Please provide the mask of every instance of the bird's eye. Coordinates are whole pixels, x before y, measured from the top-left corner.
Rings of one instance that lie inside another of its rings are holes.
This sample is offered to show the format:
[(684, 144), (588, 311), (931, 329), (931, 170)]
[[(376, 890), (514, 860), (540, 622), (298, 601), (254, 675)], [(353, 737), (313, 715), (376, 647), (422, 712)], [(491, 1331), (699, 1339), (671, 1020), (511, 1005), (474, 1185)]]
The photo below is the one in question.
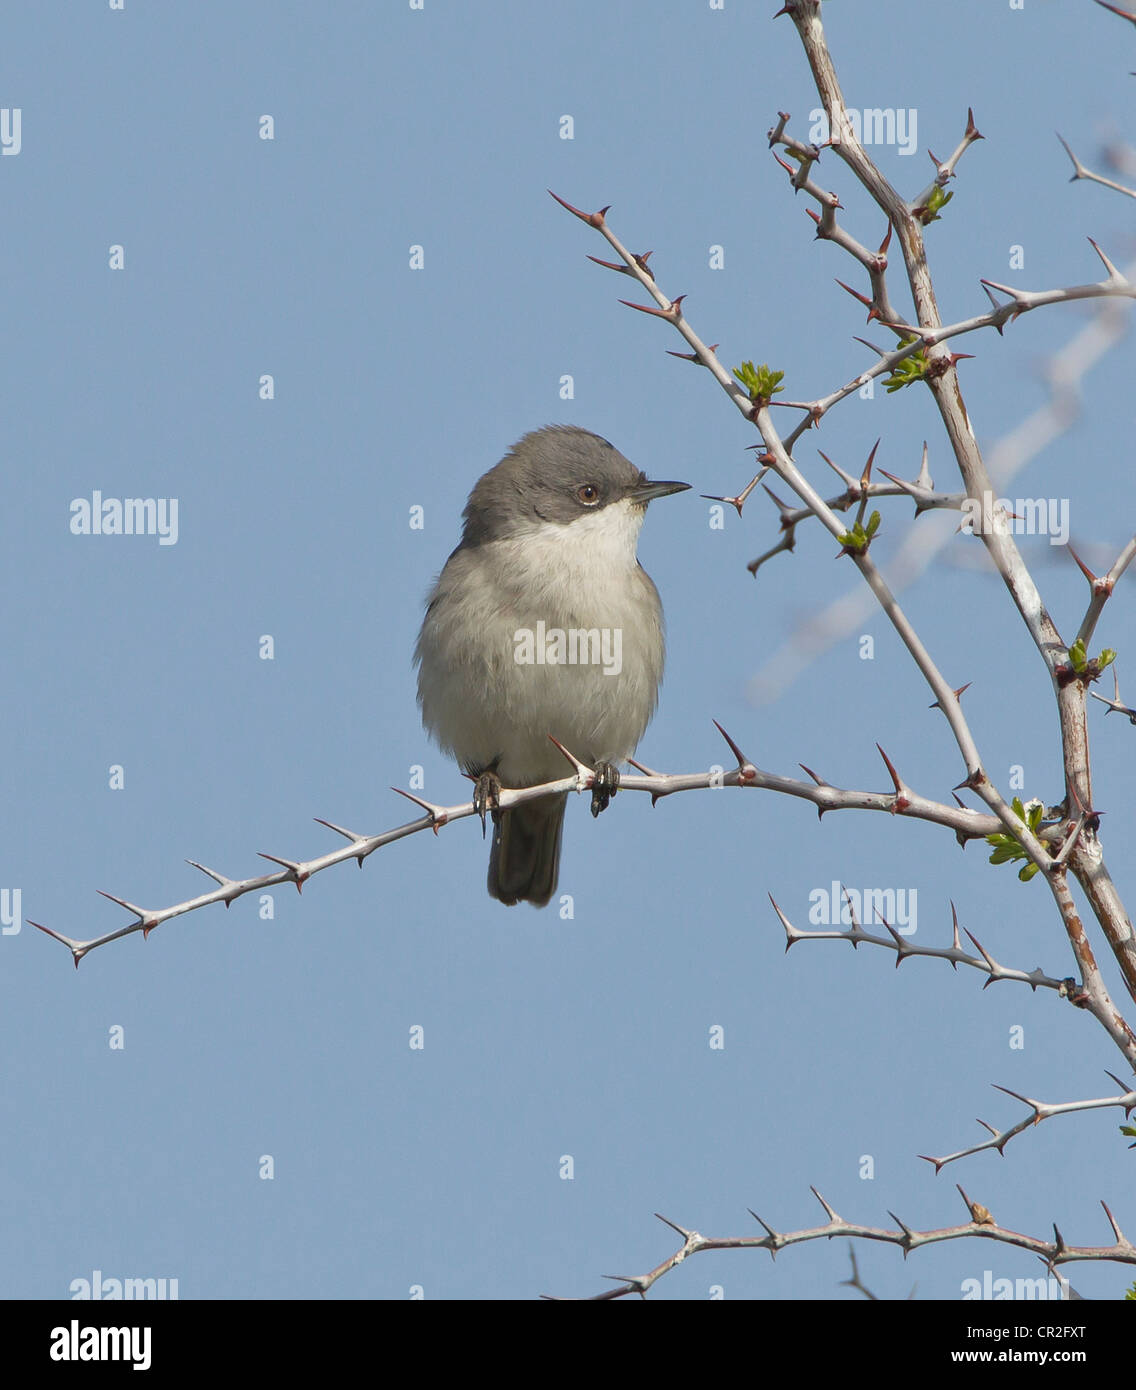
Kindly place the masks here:
[(595, 505), (599, 500), (599, 490), (597, 486), (589, 483), (579, 486), (576, 493), (578, 500), (582, 503), (588, 506)]

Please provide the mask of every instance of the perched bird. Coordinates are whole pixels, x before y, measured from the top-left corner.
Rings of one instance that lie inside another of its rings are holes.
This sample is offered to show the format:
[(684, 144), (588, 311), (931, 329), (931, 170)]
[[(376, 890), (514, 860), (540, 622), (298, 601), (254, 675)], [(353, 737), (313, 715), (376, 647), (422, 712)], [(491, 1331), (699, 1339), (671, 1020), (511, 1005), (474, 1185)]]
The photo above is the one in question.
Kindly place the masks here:
[(463, 535), (433, 587), (416, 647), (419, 703), (425, 728), (476, 782), (475, 803), (483, 816), (492, 810), (493, 834), (488, 875), (489, 894), (503, 903), (545, 905), (556, 890), (566, 793), (556, 793), (502, 811), (496, 806), (500, 788), (523, 788), (561, 779), (569, 770), (550, 735), (597, 772), (591, 810), (598, 815), (618, 788), (617, 764), (631, 756), (655, 709), (664, 661), (663, 615), (657, 589), (636, 558), (637, 538), (650, 500), (688, 489), (687, 483), (651, 481), (605, 439), (581, 428), (556, 424), (527, 434), (474, 487), (465, 506)]

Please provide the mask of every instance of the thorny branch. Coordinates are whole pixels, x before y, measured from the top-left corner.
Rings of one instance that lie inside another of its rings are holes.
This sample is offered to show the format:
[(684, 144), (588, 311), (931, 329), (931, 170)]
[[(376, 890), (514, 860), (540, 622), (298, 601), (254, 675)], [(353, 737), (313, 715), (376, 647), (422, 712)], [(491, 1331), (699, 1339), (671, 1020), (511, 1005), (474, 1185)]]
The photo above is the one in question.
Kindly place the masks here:
[[(1136, 1038), (1111, 1001), (1064, 884), (1066, 862), (1077, 855), (1077, 846), (1064, 845), (1068, 853), (1058, 861), (1022, 824), (986, 774), (976, 744), (961, 709), (958, 692), (945, 681), (865, 547), (860, 551), (847, 551), (934, 692), (936, 704), (948, 720), (968, 772), (961, 785), (980, 796), (1008, 832), (1018, 839), (1031, 860), (1045, 873), (1064, 920), (1082, 976), (1087, 1006), (1136, 1070)], [(603, 234), (624, 261), (622, 269), (638, 278), (660, 306), (659, 310), (643, 309), (672, 323), (694, 349), (695, 360), (708, 367), (733, 401), (761, 432), (764, 449), (758, 460), (781, 477), (837, 540), (843, 537), (846, 527), (799, 471), (773, 425), (767, 400), (753, 401), (728, 374), (713, 349), (707, 347), (681, 311), (681, 298), (672, 301), (664, 295), (642, 257), (629, 253), (607, 223), (606, 212), (586, 213), (552, 194), (565, 208)], [(982, 535), (989, 548), (992, 539), (1007, 542), (1010, 549), (998, 552), (1005, 575), (1007, 563), (1014, 574), (1017, 594), (1037, 591), (1009, 536), (993, 527)], [(1075, 789), (1067, 832), (1095, 840), (1095, 825), (1077, 815)], [(1052, 630), (1058, 651), (1069, 660), (1047, 615), (1042, 623), (1042, 603), (1037, 594), (1034, 626), (1042, 636)], [(1130, 991), (1136, 996), (1136, 950), (1119, 954)], [(867, 468), (857, 488), (862, 508), (868, 497)], [(1067, 666), (1057, 666), (1059, 688), (1065, 690), (1081, 683), (1060, 679)], [(990, 491), (984, 468), (980, 477)], [(922, 485), (918, 480), (910, 486), (918, 491)], [(1112, 883), (1102, 871), (1102, 882)]]
[[(623, 775), (619, 789), (649, 792), (654, 802), (678, 792), (734, 787), (773, 791), (812, 802), (820, 815), (833, 810), (863, 810), (905, 815), (951, 828), (962, 845), (991, 833), (1000, 826), (997, 819), (957, 804), (951, 806), (923, 796), (902, 784), (885, 755), (895, 790), (889, 793), (848, 790), (835, 787), (808, 768), (809, 782), (761, 770), (742, 754), (734, 740), (718, 725), (737, 762), (735, 768), (684, 774), (661, 774), (634, 763), (643, 775)], [(90, 951), (141, 930), (144, 937), (166, 921), (217, 903), (228, 905), (244, 895), (291, 882), (301, 891), (305, 882), (327, 868), (355, 859), (361, 868), (365, 859), (382, 847), (427, 829), (437, 832), (446, 824), (478, 814), (473, 801), (453, 806), (436, 805), (401, 789), (391, 788), (424, 809), (423, 817), (370, 836), (316, 817), (317, 821), (349, 841), (346, 846), (303, 861), (265, 853), (260, 856), (282, 867), (274, 873), (236, 880), (193, 860), (186, 861), (220, 885), (211, 891), (161, 908), (146, 908), (99, 889), (102, 895), (135, 915), (134, 922), (100, 936), (85, 940), (75, 939), (39, 922), (29, 923), (69, 948), (76, 966)], [(533, 787), (501, 791), (500, 803), (502, 810), (556, 792), (591, 790), (594, 771), (562, 748), (575, 771), (570, 777)]]
[(685, 1228), (657, 1213), (656, 1217), (683, 1238), (679, 1250), (642, 1275), (606, 1275), (618, 1285), (592, 1297), (590, 1301), (609, 1301), (635, 1294), (645, 1298), (652, 1285), (692, 1255), (712, 1250), (765, 1249), (774, 1259), (780, 1249), (820, 1239), (842, 1238), (871, 1240), (900, 1247), (905, 1256), (921, 1247), (964, 1238), (988, 1239), (1012, 1246), (1036, 1255), (1051, 1272), (1063, 1264), (1107, 1260), (1129, 1265), (1136, 1264), (1136, 1248), (1123, 1233), (1108, 1206), (1102, 1201), (1115, 1241), (1110, 1247), (1068, 1246), (1056, 1224), (1052, 1242), (998, 1226), (989, 1210), (957, 1187), (972, 1219), (959, 1226), (920, 1231), (907, 1226), (894, 1212), (889, 1212), (898, 1230), (857, 1224), (843, 1220), (815, 1188), (810, 1188), (829, 1219), (824, 1225), (790, 1232), (778, 1232), (751, 1209), (750, 1214), (766, 1232), (765, 1236), (713, 1238)]
[[(855, 138), (821, 26), (819, 0), (791, 0), (783, 7), (798, 29), (833, 135), (828, 142), (886, 214), (890, 235), (873, 255), (840, 229), (836, 216), (840, 199), (816, 185), (808, 175), (820, 151), (786, 136), (787, 114), (770, 133), (770, 145), (783, 144), (798, 161), (796, 170), (787, 165), (795, 189), (807, 191), (818, 203), (817, 235), (840, 243), (869, 269), (874, 289), (868, 312), (901, 335), (900, 346), (842, 391), (803, 407), (807, 413), (797, 431), (781, 440), (770, 416), (770, 400), (745, 393), (686, 320), (681, 297), (668, 300), (642, 256), (630, 254), (606, 222), (607, 209), (587, 214), (553, 193), (558, 202), (605, 237), (624, 264), (599, 263), (635, 277), (659, 307), (620, 302), (670, 322), (694, 350), (689, 359), (709, 369), (738, 409), (758, 427), (765, 448), (758, 461), (779, 475), (838, 540), (846, 533), (833, 511), (799, 472), (791, 456), (792, 443), (803, 427), (816, 424), (828, 408), (882, 370), (891, 370), (917, 349), (926, 355), (922, 374), (939, 408), (970, 499), (981, 501), (994, 491), (968, 418), (955, 371), (958, 355), (941, 351), (947, 339), (985, 326), (997, 328), (1038, 306), (1083, 298), (1136, 296), (1136, 290), (1093, 242), (1108, 275), (1102, 283), (1032, 293), (984, 280), (991, 311), (943, 328), (934, 295), (922, 234), (930, 206), (930, 189), (908, 204), (889, 185)], [(1006, 526), (983, 527), (980, 535), (1047, 667), (1057, 697), (1065, 758), (1067, 811), (1071, 837), (1060, 856), (1051, 856), (1016, 818), (987, 775), (958, 700), (938, 670), (870, 557), (868, 545), (845, 548), (937, 697), (935, 702), (948, 720), (967, 769), (963, 785), (979, 795), (1047, 878), (1081, 973), (1084, 1002), (1136, 1070), (1136, 1037), (1112, 1002), (1066, 884), (1069, 867), (1081, 883), (1121, 967), (1130, 994), (1136, 999), (1136, 937), (1103, 861), (1092, 803), (1085, 708), (1088, 677), (1078, 671)], [(885, 251), (892, 231), (897, 232), (916, 309), (917, 324), (897, 323), (887, 301)], [(1085, 571), (1094, 593), (1083, 627), (1090, 629), (1131, 556), (1129, 547), (1103, 582)], [(965, 149), (981, 137), (969, 112), (967, 130), (950, 161), (937, 167), (935, 186), (943, 187)], [(867, 468), (859, 489), (861, 517), (869, 494)], [(851, 479), (840, 504), (848, 505), (853, 489)], [(731, 500), (739, 511), (745, 494)]]
[[(1128, 328), (1128, 306), (1120, 300), (1104, 299), (1090, 320), (1044, 366), (1043, 374), (1050, 398), (994, 444), (990, 456), (990, 470), (1002, 492), (1038, 451), (1068, 430), (1079, 414), (1078, 389), (1082, 377), (1112, 350)], [(810, 620), (768, 658), (751, 681), (750, 694), (757, 703), (768, 703), (784, 691), (810, 661), (859, 627), (876, 609), (869, 590), (853, 587)], [(951, 538), (953, 532), (940, 526), (931, 533), (925, 528), (910, 528), (889, 560), (888, 571), (893, 588), (900, 592), (916, 581)], [(794, 548), (794, 529), (790, 526), (777, 545), (750, 565), (753, 572), (773, 554)], [(917, 481), (934, 494), (924, 445), (923, 462)], [(1136, 263), (1125, 267), (1126, 278), (1136, 277)], [(916, 516), (921, 512), (916, 499)]]

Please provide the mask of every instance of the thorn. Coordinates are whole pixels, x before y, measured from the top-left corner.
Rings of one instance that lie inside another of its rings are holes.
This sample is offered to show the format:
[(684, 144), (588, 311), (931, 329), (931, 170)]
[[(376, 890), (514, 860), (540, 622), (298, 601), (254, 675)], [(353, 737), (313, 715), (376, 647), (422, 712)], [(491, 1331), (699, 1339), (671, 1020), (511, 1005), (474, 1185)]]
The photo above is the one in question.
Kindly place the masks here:
[(43, 932), (53, 939), (63, 944), (71, 951), (75, 968), (78, 968), (79, 962), (89, 949), (86, 943), (75, 941), (42, 924), (27, 919), (29, 924)]
[(586, 258), (603, 267), (622, 274), (633, 276), (633, 272), (626, 266), (604, 260), (589, 254)]
[(861, 931), (861, 924), (857, 916), (856, 910), (852, 902), (851, 897), (845, 885), (841, 883), (840, 888), (849, 914), (853, 932)]
[(972, 1202), (960, 1185), (956, 1184), (957, 1189), (962, 1197), (971, 1215), (973, 1222), (978, 1225), (997, 1225), (988, 1209), (978, 1202)]
[(803, 764), (798, 764), (807, 775), (819, 786), (823, 786), (827, 785), (824, 780), (813, 770)]
[(549, 738), (573, 767), (579, 777), (583, 778), (585, 774), (590, 778), (593, 774), (593, 770), (577, 758), (562, 744), (553, 735), (548, 735)]
[(1113, 1231), (1115, 1237), (1118, 1244), (1125, 1244), (1127, 1243), (1108, 1205), (1101, 1199), (1101, 1205), (1105, 1212)]
[[(959, 700), (964, 692), (969, 689), (973, 682), (968, 682), (961, 687), (955, 688), (953, 692), (957, 701)], [(941, 702), (936, 699), (928, 708), (942, 708)]]
[(837, 278), (836, 283), (843, 289), (868, 309), (867, 323), (880, 316), (873, 300), (862, 294), (844, 282)]
[(904, 1235), (906, 1242), (914, 1239), (914, 1232), (893, 1212), (889, 1210), (888, 1214), (891, 1218), (900, 1228)]
[(683, 294), (671, 301), (669, 308), (665, 310), (657, 307), (640, 305), (630, 301), (620, 300), (620, 303), (639, 311), (663, 318), (669, 321), (674, 322), (681, 318), (681, 302), (687, 296)]
[(857, 490), (858, 485), (856, 479), (837, 465), (822, 451), (818, 449), (817, 452), (826, 463), (841, 479), (845, 484), (851, 498), (857, 495)]
[(1091, 237), (1087, 238), (1100, 259), (1109, 273), (1109, 278), (1122, 284), (1127, 284), (1127, 282), (1110, 260)]
[(797, 930), (790, 922), (770, 893), (769, 899), (785, 930), (787, 939), (786, 946), (786, 953), (796, 941), (803, 938), (804, 934)]
[[(1126, 1086), (1123, 1082), (1112, 1073), (1106, 1070), (1106, 1074), (1115, 1082), (1120, 1089), (1121, 1094), (1131, 1094), (1135, 1088)], [(1136, 1102), (1125, 1106), (1125, 1118), (1128, 1118), (1136, 1106)]]
[(785, 503), (766, 485), (762, 483), (763, 489), (779, 509), (781, 521), (780, 523), (783, 530), (795, 524), (791, 519), (792, 509)]
[(1033, 1124), (1037, 1125), (1042, 1120), (1042, 1111), (1038, 1102), (996, 1083), (991, 1083), (994, 1088), (999, 1090), (1031, 1108), (1035, 1112)]
[[(737, 497), (699, 495), (706, 500), (713, 500), (725, 504), (733, 505), (740, 517), (745, 502), (759, 481), (767, 470), (763, 467)], [(671, 354), (684, 357), (688, 354)]]
[(692, 1233), (683, 1228), (657, 1212), (653, 1214), (662, 1222), (670, 1227), (687, 1240)]
[[(356, 833), (316, 816), (314, 820), (355, 843), (364, 842), (368, 837)], [(365, 856), (361, 854), (357, 856), (357, 864), (362, 869)]]
[(771, 1228), (760, 1216), (751, 1209), (747, 1208), (750, 1214), (765, 1230), (771, 1239), (778, 1241), (779, 1239), (778, 1233)]
[(302, 884), (311, 875), (303, 869), (300, 863), (281, 858), (264, 852), (258, 852), (258, 856), (280, 865), (290, 871), (298, 892), (302, 894)]
[[(186, 859), (185, 862), (201, 871), (223, 887), (235, 886), (237, 882), (195, 861)], [(232, 900), (226, 897), (224, 906), (228, 909)]]
[(896, 944), (897, 950), (895, 965), (897, 969), (904, 960), (912, 953), (904, 938), (885, 919), (879, 918), (882, 924), (892, 937)]
[(921, 1154), (916, 1156), (934, 1165), (937, 1176), (945, 1164), (947, 1160)]
[(738, 746), (717, 720), (711, 720), (727, 743), (738, 762), (739, 784), (751, 781), (756, 777), (756, 769), (744, 756)]
[[(428, 812), (432, 818), (432, 830), (436, 837), (440, 827), (448, 823), (448, 817), (442, 809), (398, 787), (391, 786), (390, 790), (408, 799)], [(350, 832), (341, 831), (340, 833), (350, 834)], [(362, 859), (360, 858), (360, 867), (362, 867)], [(332, 826), (333, 830), (340, 828)], [(328, 822), (321, 822), (328, 825)]]
[(927, 441), (923, 440), (920, 471), (915, 481), (916, 485), (930, 491), (934, 491), (934, 485), (929, 470)]
[(869, 485), (871, 472), (876, 453), (880, 443), (880, 439), (878, 438), (871, 450), (862, 473), (860, 482), (862, 490), (866, 492)]
[(604, 218), (611, 205), (606, 206), (596, 213), (586, 213), (575, 207), (548, 188), (549, 194), (564, 208), (591, 226), (598, 229), (604, 225)]
[(1066, 548), (1073, 558), (1075, 562), (1091, 586), (1095, 583), (1098, 577), (1084, 564), (1071, 545), (1067, 543)]
[[(687, 360), (698, 365), (705, 365), (697, 353), (685, 353), (673, 350), (666, 350), (668, 354), (684, 360)], [(709, 346), (708, 352), (715, 353), (720, 344), (716, 343)]]
[(356, 842), (368, 838), (364, 836), (319, 817), (314, 817), (313, 820), (317, 823), (321, 824), (349, 840)]
[(142, 926), (144, 939), (148, 939), (149, 934), (159, 923), (156, 919), (155, 914), (148, 912), (125, 900), (102, 890), (96, 890), (99, 894), (121, 906), (134, 914), (138, 920), (138, 924)]
[(967, 928), (966, 933), (986, 963), (992, 974), (996, 974), (1000, 973), (1000, 968), (994, 960), (972, 933)]
[(810, 1189), (829, 1217), (831, 1222), (835, 1224), (840, 1224), (840, 1219), (836, 1212), (823, 1197), (816, 1188), (810, 1185)]
[[(654, 777), (663, 775), (630, 757), (627, 760), (630, 765), (634, 767), (645, 775)], [(653, 809), (663, 795), (661, 792), (653, 791), (651, 794), (651, 804)]]
[(877, 748), (892, 778), (895, 791), (895, 802), (892, 808), (892, 813), (901, 812), (910, 805), (910, 801), (906, 793), (908, 789), (904, 785), (891, 761), (880, 745), (876, 743)]
[(96, 890), (99, 894), (121, 906), (134, 914), (142, 920), (148, 915), (146, 911), (127, 901), (114, 895), (101, 890)]
[(1109, 0), (1096, 0), (1097, 3), (1107, 10), (1120, 17), (1127, 19), (1136, 26), (1136, 15), (1109, 2)]

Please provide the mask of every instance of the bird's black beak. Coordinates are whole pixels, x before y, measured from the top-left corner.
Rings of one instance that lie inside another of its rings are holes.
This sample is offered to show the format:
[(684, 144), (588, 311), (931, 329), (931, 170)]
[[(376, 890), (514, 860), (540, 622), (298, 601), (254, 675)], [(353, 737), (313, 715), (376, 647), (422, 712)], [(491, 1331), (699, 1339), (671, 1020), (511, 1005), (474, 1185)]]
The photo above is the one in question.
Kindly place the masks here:
[(691, 485), (683, 482), (667, 481), (645, 481), (629, 490), (628, 496), (631, 500), (644, 506), (652, 500), (689, 489)]

